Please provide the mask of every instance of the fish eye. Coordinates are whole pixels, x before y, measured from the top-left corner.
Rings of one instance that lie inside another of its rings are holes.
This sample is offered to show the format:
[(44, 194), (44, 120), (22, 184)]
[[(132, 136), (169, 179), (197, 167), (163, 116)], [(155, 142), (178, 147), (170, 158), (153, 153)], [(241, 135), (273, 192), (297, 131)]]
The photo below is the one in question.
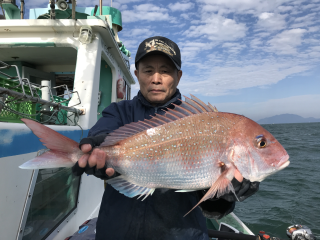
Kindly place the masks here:
[(267, 144), (265, 140), (263, 139), (258, 142), (258, 146), (259, 148), (263, 148), (267, 146)]

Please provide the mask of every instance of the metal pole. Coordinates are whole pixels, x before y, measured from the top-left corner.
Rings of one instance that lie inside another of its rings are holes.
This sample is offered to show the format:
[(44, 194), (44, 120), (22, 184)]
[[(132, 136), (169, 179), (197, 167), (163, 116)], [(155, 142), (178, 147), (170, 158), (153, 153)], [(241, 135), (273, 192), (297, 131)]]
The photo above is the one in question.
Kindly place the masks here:
[(111, 1), (111, 8), (112, 6), (112, 0)]
[(76, 16), (75, 12), (76, 4), (76, 0), (72, 0), (72, 19), (76, 20), (75, 19), (75, 15)]
[(21, 4), (20, 7), (21, 19), (24, 19), (24, 0), (20, 0)]
[[(41, 83), (42, 88), (41, 89), (41, 94), (42, 92), (41, 97), (42, 99), (50, 102), (51, 101), (50, 97), (51, 81), (49, 80), (42, 80)], [(43, 108), (44, 111), (50, 111), (50, 106), (46, 105), (44, 105)]]
[(50, 0), (51, 15), (50, 13), (51, 16), (51, 19), (56, 19), (55, 14), (55, 5), (54, 0)]
[(100, 0), (100, 11), (99, 15), (102, 15), (102, 0)]

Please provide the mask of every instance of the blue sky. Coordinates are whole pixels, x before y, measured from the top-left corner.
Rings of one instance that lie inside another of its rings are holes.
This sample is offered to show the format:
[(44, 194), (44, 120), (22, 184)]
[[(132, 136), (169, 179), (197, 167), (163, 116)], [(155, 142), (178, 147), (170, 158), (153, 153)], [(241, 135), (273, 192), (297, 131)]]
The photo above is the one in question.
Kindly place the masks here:
[[(194, 1), (138, 0), (115, 0), (112, 5), (122, 11), (123, 29), (119, 34), (120, 39), (132, 53), (131, 60), (131, 70), (134, 71), (134, 61), (135, 53), (140, 42), (146, 38), (158, 35), (168, 37), (179, 45), (182, 55), (182, 65), (183, 75), (179, 87), (183, 95), (193, 94), (205, 101), (213, 104), (221, 111), (231, 112), (241, 114), (256, 120), (278, 114), (287, 113), (297, 114), (304, 117), (313, 117), (320, 118), (320, 0), (301, 1), (297, 0), (198, 0)], [(93, 6), (100, 1), (78, 1), (79, 6)], [(48, 1), (37, 0), (32, 2), (32, 7), (43, 7)], [(137, 83), (132, 89), (133, 97), (137, 92), (139, 87)], [(102, 4), (110, 6), (111, 1), (104, 0)]]

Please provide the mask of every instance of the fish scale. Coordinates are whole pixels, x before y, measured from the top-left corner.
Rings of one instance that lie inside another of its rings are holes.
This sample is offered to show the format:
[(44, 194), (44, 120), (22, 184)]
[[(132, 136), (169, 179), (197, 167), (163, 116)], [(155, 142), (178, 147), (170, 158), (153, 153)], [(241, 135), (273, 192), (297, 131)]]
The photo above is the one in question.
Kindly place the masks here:
[[(107, 153), (106, 163), (108, 167), (112, 167), (121, 175), (106, 181), (121, 193), (129, 197), (133, 197), (139, 195), (145, 198), (152, 194), (156, 188), (166, 188), (177, 189), (181, 192), (205, 189), (209, 189), (195, 207), (204, 201), (215, 196), (219, 197), (227, 192), (231, 191), (235, 194), (231, 181), (238, 173), (252, 182), (259, 181), (289, 165), (288, 154), (278, 141), (266, 130), (258, 124), (243, 116), (235, 114), (218, 112), (211, 104), (207, 105), (191, 94), (192, 99), (186, 98), (179, 106), (175, 105), (174, 110), (168, 109), (164, 115), (157, 115), (149, 120), (130, 123), (110, 133), (99, 148)], [(33, 169), (59, 167), (71, 167), (83, 154), (78, 147), (78, 143), (58, 133), (47, 127), (28, 119), (21, 119), (41, 140), (46, 147), (51, 150), (19, 166), (26, 169)]]

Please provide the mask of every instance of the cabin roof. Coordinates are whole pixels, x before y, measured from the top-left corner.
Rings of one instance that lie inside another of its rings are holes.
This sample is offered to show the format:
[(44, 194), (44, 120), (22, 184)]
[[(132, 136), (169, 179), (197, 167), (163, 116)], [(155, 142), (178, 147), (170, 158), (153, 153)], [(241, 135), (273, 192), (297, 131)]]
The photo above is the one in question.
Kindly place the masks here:
[(135, 81), (129, 69), (130, 65), (126, 61), (119, 49), (118, 45), (114, 38), (111, 30), (106, 22), (102, 20), (98, 19), (79, 19), (75, 21), (71, 19), (60, 19), (56, 20), (46, 19), (38, 19), (34, 20), (30, 19), (28, 20), (8, 20), (0, 21), (0, 27), (6, 31), (12, 33), (34, 33), (55, 32), (59, 32), (61, 33), (66, 32), (70, 32), (79, 34), (80, 28), (83, 26), (90, 26), (93, 30), (93, 32), (101, 34), (103, 41), (111, 47), (108, 50), (112, 55), (117, 62), (122, 71), (126, 78), (131, 84), (135, 84)]

